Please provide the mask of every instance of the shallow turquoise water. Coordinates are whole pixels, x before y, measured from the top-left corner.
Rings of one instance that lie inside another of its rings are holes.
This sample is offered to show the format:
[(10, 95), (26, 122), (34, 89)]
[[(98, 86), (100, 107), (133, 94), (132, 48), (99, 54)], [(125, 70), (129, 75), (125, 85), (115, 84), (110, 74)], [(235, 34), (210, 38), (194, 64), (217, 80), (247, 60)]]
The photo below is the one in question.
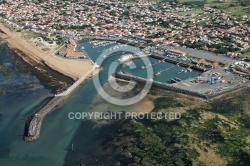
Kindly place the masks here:
[[(67, 117), (69, 112), (76, 112), (93, 111), (96, 107), (90, 106), (97, 93), (94, 87), (92, 79), (88, 80), (72, 95), (63, 103), (45, 118), (41, 130), (41, 136), (37, 141), (30, 143), (24, 142), (22, 139), (25, 121), (28, 116), (32, 111), (51, 91), (42, 85), (42, 83), (28, 70), (22, 68), (23, 64), (20, 62), (16, 63), (13, 59), (15, 59), (13, 55), (2, 46), (5, 49), (0, 49), (0, 64), (6, 63), (10, 65), (9, 67), (14, 73), (7, 75), (0, 72), (0, 90), (4, 89), (9, 90), (14, 89), (14, 91), (4, 94), (0, 94), (0, 113), (3, 114), (0, 118), (0, 165), (3, 165), (34, 166), (32, 165), (41, 166), (45, 165), (50, 166), (55, 166), (62, 165), (66, 156), (68, 163), (75, 163), (90, 151), (96, 152), (97, 148), (95, 142), (104, 131), (98, 130), (98, 128), (92, 128), (93, 126), (79, 120), (71, 120)], [(104, 70), (101, 72), (100, 77), (101, 83), (104, 84), (108, 77), (108, 65), (115, 59), (119, 58), (120, 54), (107, 59), (104, 64)], [(138, 67), (132, 71), (127, 67), (120, 67), (116, 70), (121, 70), (129, 72), (136, 75), (145, 76), (145, 70), (140, 69), (142, 61), (138, 60), (134, 60)], [(104, 47), (93, 49), (90, 43), (87, 42), (83, 43), (85, 50), (94, 61), (95, 61), (99, 54), (98, 49), (102, 50)], [(159, 81), (165, 82), (175, 76), (176, 72), (182, 67), (176, 67), (170, 72), (165, 72), (155, 78)], [(162, 63), (154, 67), (154, 72), (173, 65), (169, 63)], [(184, 79), (191, 77), (196, 76), (198, 72), (192, 72), (187, 74), (179, 74), (178, 77)], [(72, 143), (75, 147), (74, 155), (69, 155)], [(127, 108), (116, 108), (125, 111)], [(151, 62), (157, 60), (150, 58)], [(169, 73), (175, 73), (172, 75)]]

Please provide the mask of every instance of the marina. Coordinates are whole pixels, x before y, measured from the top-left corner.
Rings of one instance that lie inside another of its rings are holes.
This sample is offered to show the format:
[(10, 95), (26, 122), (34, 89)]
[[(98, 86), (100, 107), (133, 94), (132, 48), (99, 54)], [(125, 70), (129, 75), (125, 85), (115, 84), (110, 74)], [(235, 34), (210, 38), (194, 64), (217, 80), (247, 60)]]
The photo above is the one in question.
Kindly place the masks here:
[[(209, 70), (200, 64), (195, 65), (190, 62), (192, 61), (182, 60), (176, 56), (165, 56), (161, 54), (156, 52), (146, 53), (139, 49), (135, 47), (122, 44), (117, 44), (109, 47), (110, 42), (85, 42), (81, 45), (87, 53), (91, 49), (95, 48), (96, 53), (105, 46), (105, 51), (98, 55), (88, 54), (90, 59), (94, 64), (94, 67), (89, 72), (85, 74), (76, 81), (73, 85), (63, 92), (59, 94), (56, 94), (54, 98), (47, 104), (29, 118), (27, 122), (26, 131), (24, 137), (25, 141), (34, 141), (39, 137), (41, 125), (44, 117), (51, 111), (59, 104), (62, 98), (66, 97), (80, 85), (88, 76), (91, 73), (95, 70), (96, 66), (107, 67), (105, 71), (110, 67), (102, 64), (94, 63), (95, 60), (100, 56), (108, 62), (109, 65), (112, 61), (116, 60), (121, 64), (133, 59), (133, 62), (137, 67), (133, 69), (129, 68), (132, 63), (127, 63), (127, 65), (118, 65), (118, 73), (112, 73), (119, 78), (130, 79), (134, 80), (138, 82), (145, 83), (148, 74), (146, 70), (142, 70), (151, 66), (155, 72), (154, 75), (153, 86), (161, 87), (165, 89), (175, 91), (181, 93), (188, 94), (203, 98), (208, 99), (223, 93), (224, 91), (217, 91), (216, 93), (211, 91), (201, 91), (197, 92), (196, 89), (191, 89), (184, 86), (180, 86), (179, 82), (180, 83), (184, 82), (191, 79), (197, 79), (199, 75), (200, 75), (204, 72)], [(148, 58), (149, 63), (144, 65), (143, 58)], [(228, 91), (238, 88), (236, 87), (229, 89), (225, 89)], [(103, 79), (102, 83), (105, 83), (105, 79)], [(107, 74), (104, 78), (108, 78)], [(245, 87), (243, 84), (241, 87)], [(110, 57), (114, 57), (111, 59)]]
[[(164, 82), (170, 82), (171, 77), (172, 78), (177, 77), (177, 73), (184, 67), (180, 67), (181, 63), (182, 62), (172, 63), (168, 61), (169, 57), (155, 56), (154, 55), (154, 54), (148, 52), (147, 49), (137, 50), (137, 54), (132, 54), (133, 55), (128, 58), (134, 62), (137, 68), (132, 70), (129, 69), (129, 65), (127, 66), (121, 66), (116, 70), (127, 72), (137, 76), (142, 76), (142, 77), (146, 76), (146, 70), (143, 70), (149, 67), (153, 67), (153, 68), (155, 72), (154, 74), (158, 77), (153, 78), (159, 81), (166, 83)], [(98, 54), (106, 61), (111, 57), (114, 57), (111, 59), (119, 59), (126, 54), (131, 54), (131, 49), (132, 51), (136, 50), (136, 49), (131, 46), (129, 47), (126, 45), (122, 44), (118, 44), (119, 40), (117, 40), (116, 45), (111, 45), (113, 46), (104, 48), (102, 47), (97, 47), (95, 52), (99, 52), (100, 50), (105, 50), (105, 54), (104, 51)], [(200, 71), (196, 70), (188, 72), (186, 74), (182, 73), (179, 77), (182, 77), (182, 80), (188, 79), (191, 77), (195, 77), (200, 74)], [(150, 61), (150, 63), (144, 65), (143, 61), (142, 61), (143, 57), (147, 57)], [(92, 43), (90, 42), (85, 42), (84, 47), (92, 47)], [(186, 70), (191, 66), (189, 65), (184, 65)], [(89, 57), (94, 61), (95, 61), (95, 57)], [(124, 51), (125, 48), (128, 51)], [(139, 52), (144, 52), (145, 53), (141, 53)]]
[[(70, 111), (75, 112), (83, 112), (88, 111), (88, 108), (92, 101), (96, 96), (96, 92), (92, 81), (86, 81), (73, 95), (64, 102), (63, 106), (59, 106), (55, 105), (53, 112), (42, 121), (42, 126), (39, 132), (40, 136), (38, 140), (28, 145), (20, 139), (20, 136), (23, 132), (24, 126), (19, 124), (24, 123), (28, 115), (35, 110), (35, 106), (40, 105), (44, 96), (47, 96), (48, 90), (39, 94), (39, 90), (28, 91), (28, 93), (22, 92), (22, 102), (14, 96), (18, 93), (8, 93), (4, 95), (14, 95), (7, 100), (5, 96), (4, 105), (7, 109), (6, 112), (2, 111), (3, 115), (1, 127), (2, 133), (6, 135), (6, 141), (4, 138), (1, 147), (9, 152), (7, 157), (17, 161), (24, 160), (28, 161), (33, 160), (40, 161), (41, 165), (45, 165), (52, 160), (56, 161), (56, 165), (63, 165), (64, 157), (66, 152), (63, 148), (73, 149), (75, 153), (78, 147), (76, 142), (71, 140), (75, 134), (75, 130), (82, 121), (76, 121), (72, 124), (72, 120), (65, 119)], [(202, 73), (202, 70), (196, 70), (192, 67), (193, 71), (189, 72), (183, 72), (176, 74), (182, 69), (188, 69), (189, 65), (183, 66), (181, 64), (168, 71), (164, 72), (158, 76), (154, 78), (154, 86), (164, 89), (181, 93), (197, 96), (203, 98), (214, 96), (226, 93), (240, 88), (244, 88), (247, 84), (243, 84), (238, 86), (233, 83), (229, 86), (220, 87), (218, 80), (216, 84), (210, 85), (205, 82), (208, 80), (199, 78)], [(141, 66), (146, 66), (150, 64), (143, 64), (140, 59), (135, 59), (132, 61), (136, 64), (137, 68), (133, 70), (130, 70), (125, 67), (120, 66), (119, 70), (128, 71), (127, 76), (121, 76), (121, 79), (128, 79), (137, 78), (139, 83), (146, 79), (146, 70), (140, 70)], [(91, 44), (86, 41), (78, 44), (85, 49), (85, 51), (91, 59), (95, 62), (100, 55), (97, 51), (103, 50), (104, 47), (97, 47), (93, 49)], [(114, 60), (118, 60), (121, 55), (120, 53), (116, 53), (112, 57), (107, 57), (103, 66), (103, 70), (100, 78), (102, 85), (106, 82), (109, 64)], [(167, 67), (170, 67), (174, 64), (167, 61), (153, 65), (154, 72), (156, 72)], [(38, 124), (33, 122), (40, 122), (33, 119), (30, 129), (30, 136), (38, 132), (34, 127)], [(161, 57), (153, 56), (149, 56), (149, 59), (152, 65), (162, 59)], [(199, 90), (201, 86), (211, 87), (216, 86), (213, 91), (207, 89)], [(182, 81), (170, 84), (171, 78), (176, 81), (175, 77), (180, 79)], [(28, 105), (30, 106), (24, 110), (25, 113), (20, 114), (20, 108), (24, 108)], [(50, 150), (51, 151), (42, 150), (45, 147), (57, 147)], [(83, 151), (87, 153), (87, 147), (92, 145), (84, 144), (84, 148)], [(86, 139), (86, 134), (80, 131), (76, 134), (82, 135)], [(55, 97), (63, 101), (64, 101), (63, 96)], [(87, 132), (89, 126), (83, 127)], [(14, 143), (16, 146), (9, 149)], [(54, 154), (61, 154), (55, 157)], [(74, 143), (74, 147), (72, 148), (72, 142)], [(104, 49), (108, 49), (108, 45)], [(83, 96), (85, 96), (83, 103)], [(16, 131), (14, 132), (7, 132), (9, 131)], [(19, 151), (23, 148), (22, 152)], [(19, 135), (16, 133), (22, 133)], [(3, 157), (6, 154), (2, 154)]]

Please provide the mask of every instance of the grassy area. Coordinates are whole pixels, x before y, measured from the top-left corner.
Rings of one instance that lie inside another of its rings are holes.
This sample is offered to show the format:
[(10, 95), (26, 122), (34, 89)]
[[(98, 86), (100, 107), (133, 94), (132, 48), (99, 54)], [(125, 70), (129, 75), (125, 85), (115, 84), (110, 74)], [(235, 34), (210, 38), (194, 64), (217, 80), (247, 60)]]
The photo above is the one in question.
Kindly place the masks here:
[(188, 4), (193, 5), (203, 6), (205, 3), (205, 1), (203, 0), (179, 0), (179, 3), (184, 3)]
[(128, 120), (116, 123), (111, 125), (118, 126), (117, 130), (110, 132), (109, 137), (104, 140), (102, 144), (106, 150), (113, 149), (118, 149), (115, 153), (117, 158), (118, 164), (135, 166), (140, 165), (219, 165), (245, 165), (250, 165), (250, 155), (248, 150), (250, 147), (250, 121), (248, 120), (250, 115), (250, 106), (249, 102), (250, 98), (250, 88), (243, 94), (234, 98), (224, 98), (210, 103), (204, 102), (194, 98), (177, 95), (174, 97), (173, 92), (171, 95), (161, 96), (154, 100), (155, 110), (177, 111), (184, 110), (181, 119), (172, 121), (162, 119), (158, 120), (143, 119), (141, 120)]
[(249, 49), (243, 50), (242, 53), (246, 55), (249, 55), (250, 57), (250, 47)]
[(43, 37), (44, 35), (41, 33), (34, 32), (30, 31), (26, 32), (28, 31), (23, 31), (22, 34), (23, 37), (27, 39), (35, 38), (39, 37)]
[(190, 11), (178, 12), (177, 14), (181, 15), (194, 14), (200, 14), (204, 12), (201, 10), (192, 10)]
[(250, 14), (250, 10), (249, 6), (242, 6), (241, 0), (228, 0), (220, 2), (221, 1), (215, 0), (207, 0), (207, 3), (212, 7), (220, 9), (234, 16), (250, 15), (248, 14)]
[(199, 2), (204, 2), (204, 0), (179, 0), (180, 3), (186, 3)]

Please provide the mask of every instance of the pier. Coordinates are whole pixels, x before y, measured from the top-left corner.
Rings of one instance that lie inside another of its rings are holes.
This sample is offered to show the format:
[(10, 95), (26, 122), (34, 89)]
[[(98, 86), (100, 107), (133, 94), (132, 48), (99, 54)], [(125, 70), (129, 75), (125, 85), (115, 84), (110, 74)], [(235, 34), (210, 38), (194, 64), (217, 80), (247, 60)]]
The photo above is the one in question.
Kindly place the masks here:
[[(146, 69), (146, 68), (154, 66), (163, 62), (164, 62), (164, 58), (163, 60), (159, 60), (156, 62), (155, 63), (144, 66), (141, 67), (141, 69)], [(152, 54), (148, 55), (149, 56)]]
[[(211, 97), (210, 96), (203, 94), (197, 92), (191, 91), (184, 89), (177, 88), (170, 84), (160, 82), (153, 80), (152, 86), (153, 86), (165, 89), (166, 90), (168, 90), (180, 93), (187, 94), (207, 99)], [(135, 81), (139, 83), (145, 84), (148, 80), (144, 78), (139, 77), (131, 75), (127, 73), (117, 72), (119, 73), (115, 73), (115, 77), (118, 78), (127, 80), (131, 80)], [(173, 80), (174, 82), (178, 82), (174, 79), (170, 79)]]
[(93, 73), (96, 68), (95, 65), (92, 69), (82, 76), (72, 85), (65, 91), (59, 94), (54, 95), (57, 97), (62, 96), (67, 96), (73, 91), (85, 80), (92, 74), (90, 73)]
[(204, 72), (208, 70), (209, 69), (205, 68), (198, 67), (190, 63), (180, 61), (167, 57), (166, 56), (155, 53), (153, 53), (152, 52), (151, 57), (153, 57), (157, 59), (163, 60), (177, 65), (178, 63), (178, 65), (186, 68), (190, 68), (195, 70), (202, 71)]
[(167, 71), (179, 65), (177, 64), (172, 66), (159, 71), (160, 72), (157, 72), (159, 76), (162, 72), (163, 72)]

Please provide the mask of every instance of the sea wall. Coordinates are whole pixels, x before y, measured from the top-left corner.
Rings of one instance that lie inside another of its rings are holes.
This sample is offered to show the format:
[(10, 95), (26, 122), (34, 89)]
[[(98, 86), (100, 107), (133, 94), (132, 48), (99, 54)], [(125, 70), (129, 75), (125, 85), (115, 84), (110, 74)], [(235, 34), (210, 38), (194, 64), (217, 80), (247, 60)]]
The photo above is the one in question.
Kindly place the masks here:
[[(164, 83), (156, 81), (153, 81), (152, 84), (152, 86), (158, 87), (166, 90), (173, 91), (179, 93), (186, 94), (194, 96), (205, 99), (210, 99), (214, 97), (219, 96), (223, 94), (231, 92), (238, 89), (247, 88), (249, 87), (249, 82), (246, 83), (235, 87), (227, 90), (221, 91), (216, 93), (208, 94), (200, 93), (198, 92), (185, 89), (178, 88), (171, 84)], [(131, 80), (135, 81), (139, 83), (144, 84), (148, 81), (147, 79), (131, 75), (127, 73), (121, 72), (115, 73), (115, 77), (120, 79)]]

